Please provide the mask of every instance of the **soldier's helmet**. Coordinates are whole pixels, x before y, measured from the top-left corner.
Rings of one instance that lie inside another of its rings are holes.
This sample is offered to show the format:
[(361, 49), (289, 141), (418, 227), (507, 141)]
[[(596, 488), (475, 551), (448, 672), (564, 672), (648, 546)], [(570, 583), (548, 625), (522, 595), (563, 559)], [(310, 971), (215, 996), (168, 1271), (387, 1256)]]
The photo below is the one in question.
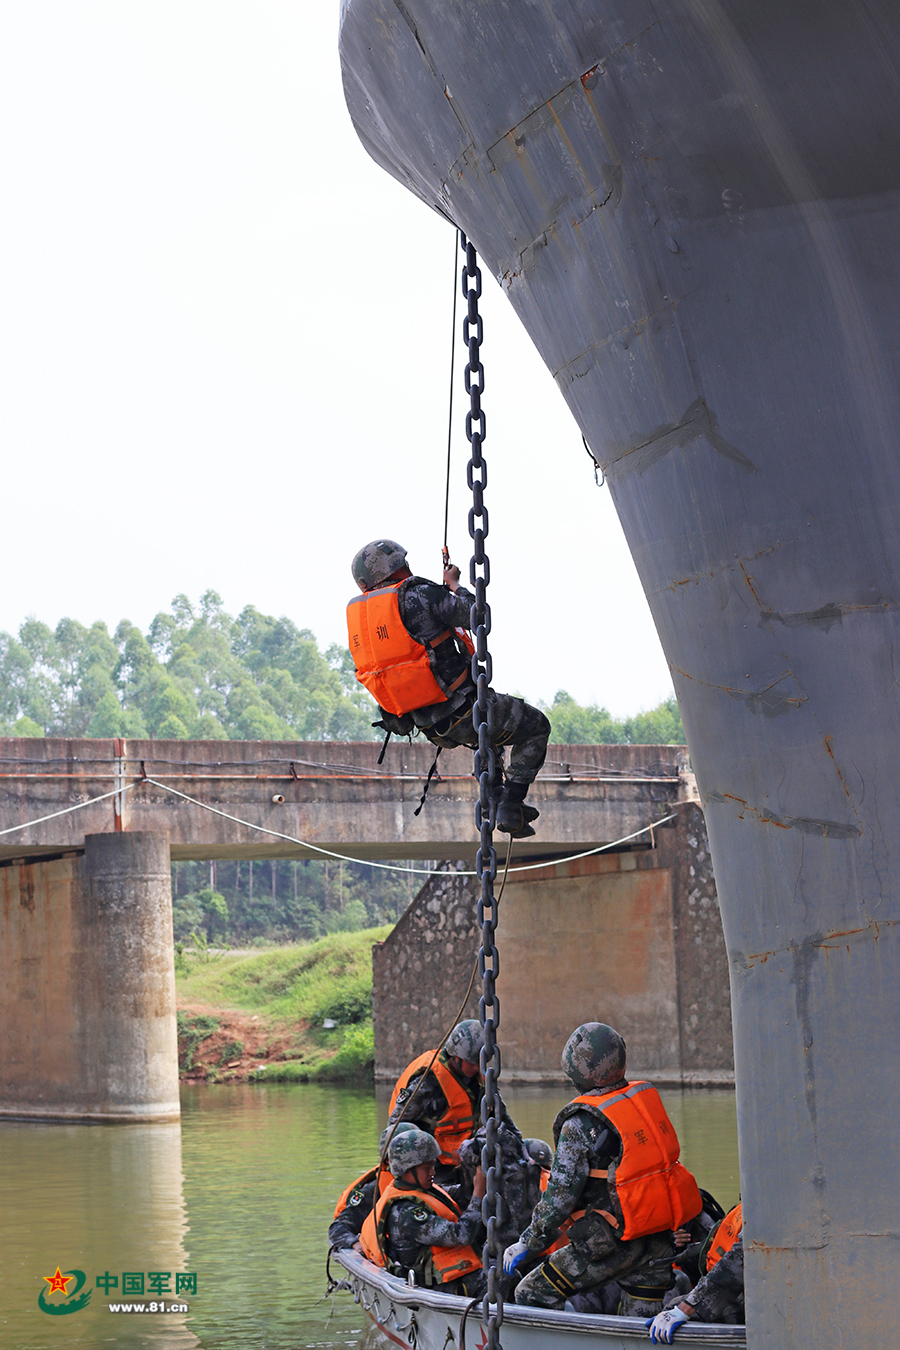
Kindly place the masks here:
[(626, 1042), (616, 1030), (605, 1024), (592, 1022), (578, 1026), (569, 1038), (562, 1052), (561, 1063), (563, 1070), (577, 1088), (602, 1087), (618, 1083), (623, 1079), (626, 1065)]
[(422, 1164), (437, 1160), (440, 1155), (440, 1149), (434, 1137), (415, 1126), (403, 1132), (396, 1134), (389, 1145), (388, 1154), (389, 1169), (394, 1178), (403, 1176), (407, 1171)]
[(398, 542), (388, 539), (379, 539), (370, 542), (361, 548), (353, 558), (351, 569), (354, 580), (365, 590), (372, 589), (385, 580), (406, 563), (407, 551)]
[(388, 1140), (404, 1132), (417, 1128), (413, 1123), (402, 1120), (394, 1126), (389, 1125), (382, 1131), (379, 1142), (379, 1157), (383, 1153)]
[(527, 1151), (532, 1160), (543, 1168), (550, 1168), (552, 1164), (552, 1151), (549, 1143), (541, 1139), (535, 1138), (525, 1138), (524, 1143)]
[(474, 1064), (479, 1063), (481, 1050), (484, 1046), (484, 1031), (479, 1022), (473, 1019), (467, 1019), (458, 1023), (451, 1032), (445, 1044), (447, 1054)]

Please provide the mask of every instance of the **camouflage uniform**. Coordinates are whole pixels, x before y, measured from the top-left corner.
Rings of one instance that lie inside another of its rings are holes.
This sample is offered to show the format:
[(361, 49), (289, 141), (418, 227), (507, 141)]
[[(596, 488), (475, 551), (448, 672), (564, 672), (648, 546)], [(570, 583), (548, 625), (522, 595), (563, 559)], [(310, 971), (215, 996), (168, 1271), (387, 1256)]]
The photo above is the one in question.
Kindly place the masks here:
[[(540, 1196), (541, 1165), (532, 1159), (516, 1129), (503, 1120), (496, 1136), (500, 1160), (502, 1207), (496, 1230), (498, 1245), (501, 1252), (518, 1239), (519, 1234), (527, 1223)], [(460, 1161), (466, 1173), (472, 1175), (480, 1162), (485, 1139), (485, 1132), (483, 1126), (472, 1139), (464, 1141), (459, 1148)], [(500, 1281), (501, 1295), (508, 1298), (515, 1279), (501, 1274)]]
[[(521, 699), (491, 690), (489, 696), (496, 753), (501, 766), (504, 746), (512, 746), (506, 776), (509, 781), (531, 784), (544, 761), (551, 725), (544, 714)], [(461, 585), (454, 593), (446, 586), (413, 576), (402, 584), (399, 594), (400, 615), (405, 628), (418, 642), (429, 643), (448, 629), (469, 627), (471, 606), (475, 603), (475, 596)], [(472, 716), (475, 693), (474, 683), (469, 677), (446, 701), (417, 709), (408, 715), (409, 722), (383, 714), (385, 727), (402, 733), (416, 727), (434, 744), (449, 748), (464, 746), (475, 749), (478, 743)], [(435, 673), (448, 686), (460, 675), (470, 659), (463, 655), (452, 640), (438, 644), (433, 653)]]
[(700, 1321), (736, 1324), (744, 1322), (744, 1267), (742, 1235), (730, 1250), (721, 1258), (707, 1275), (703, 1276), (683, 1301), (696, 1310), (696, 1316)]
[[(566, 1108), (555, 1124), (556, 1150), (547, 1189), (535, 1208), (530, 1223), (519, 1239), (535, 1253), (544, 1250), (558, 1238), (560, 1226), (573, 1212), (587, 1207), (591, 1210), (568, 1230), (569, 1244), (548, 1257), (539, 1268), (526, 1275), (516, 1292), (516, 1303), (547, 1307), (561, 1307), (574, 1293), (593, 1289), (614, 1280), (624, 1287), (629, 1315), (654, 1315), (660, 1311), (662, 1294), (650, 1300), (640, 1298), (642, 1289), (665, 1290), (673, 1283), (672, 1272), (674, 1241), (670, 1231), (624, 1241), (618, 1236), (624, 1220), (617, 1198), (613, 1198), (604, 1179), (588, 1177), (591, 1169), (605, 1169), (621, 1157), (621, 1139), (611, 1123), (605, 1129), (598, 1116), (585, 1110)], [(598, 1211), (605, 1209), (619, 1221), (618, 1231)]]
[[(393, 1201), (388, 1218), (388, 1256), (392, 1266), (403, 1275), (409, 1268), (415, 1271), (417, 1284), (425, 1285), (434, 1283), (430, 1268), (431, 1247), (474, 1246), (481, 1226), (481, 1200), (473, 1197), (457, 1222), (441, 1218), (416, 1198)], [(484, 1271), (476, 1271), (466, 1277), (440, 1285), (441, 1292), (456, 1294), (469, 1298), (480, 1297), (485, 1289)], [(394, 1185), (403, 1190), (404, 1183), (398, 1179)]]
[[(400, 1119), (411, 1122), (433, 1135), (439, 1122), (448, 1112), (448, 1102), (432, 1071), (427, 1071), (425, 1079), (410, 1106), (406, 1109), (422, 1077), (422, 1073), (417, 1074), (398, 1095), (395, 1106), (388, 1119), (388, 1128)], [(479, 1074), (469, 1079), (456, 1071), (445, 1048), (440, 1052), (439, 1060), (461, 1085), (471, 1100), (473, 1119), (480, 1120), (484, 1086)], [(439, 1162), (436, 1168), (436, 1181), (442, 1186), (463, 1180), (459, 1168), (444, 1165)], [(515, 1128), (501, 1100), (502, 1118), (516, 1134)], [(471, 1193), (471, 1183), (464, 1189), (467, 1196)]]
[[(498, 1244), (501, 1251), (516, 1241), (522, 1229), (527, 1223), (540, 1196), (541, 1166), (530, 1157), (517, 1130), (504, 1120), (495, 1136), (500, 1156), (500, 1192), (502, 1196), (502, 1210), (496, 1230)], [(485, 1139), (485, 1131), (483, 1126), (472, 1139), (466, 1140), (460, 1145), (459, 1154), (462, 1167), (472, 1176), (480, 1163)], [(507, 1296), (510, 1282), (507, 1277), (503, 1277), (502, 1284), (503, 1297)]]
[(328, 1240), (331, 1247), (338, 1249), (351, 1247), (358, 1241), (364, 1221), (375, 1203), (377, 1180), (373, 1179), (365, 1184), (355, 1186), (349, 1195), (344, 1209), (332, 1222), (328, 1231)]

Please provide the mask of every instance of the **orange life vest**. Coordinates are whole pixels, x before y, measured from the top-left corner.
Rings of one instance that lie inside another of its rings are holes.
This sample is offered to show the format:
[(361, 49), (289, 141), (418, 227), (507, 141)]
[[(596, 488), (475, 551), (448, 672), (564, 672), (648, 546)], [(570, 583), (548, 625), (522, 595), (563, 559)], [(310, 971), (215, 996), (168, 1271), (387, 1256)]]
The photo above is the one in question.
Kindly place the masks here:
[[(430, 1067), (448, 1103), (448, 1110), (437, 1123), (434, 1133), (441, 1150), (440, 1163), (452, 1166), (459, 1164), (458, 1149), (463, 1140), (472, 1137), (480, 1122), (476, 1120), (472, 1101), (466, 1090), (438, 1056)], [(418, 1071), (427, 1069), (434, 1054), (434, 1050), (424, 1052), (405, 1069), (398, 1080), (390, 1101), (389, 1114), (393, 1113), (400, 1092), (409, 1085), (411, 1079)]]
[[(440, 1217), (454, 1223), (459, 1221), (460, 1211), (449, 1195), (436, 1185), (426, 1192), (415, 1187), (401, 1188), (392, 1183), (379, 1198), (363, 1225), (360, 1241), (366, 1255), (375, 1265), (386, 1267), (385, 1252), (389, 1211), (395, 1202), (402, 1199), (416, 1200)], [(445, 1284), (482, 1268), (482, 1262), (470, 1245), (447, 1247), (432, 1245), (430, 1249), (432, 1265), (437, 1284)]]
[(617, 1196), (624, 1220), (622, 1238), (626, 1240), (680, 1227), (701, 1213), (702, 1201), (694, 1176), (679, 1162), (680, 1149), (676, 1133), (655, 1088), (648, 1082), (636, 1082), (610, 1092), (584, 1095), (574, 1099), (570, 1106), (586, 1105), (602, 1113), (614, 1126), (622, 1141), (623, 1154), (608, 1170), (609, 1191)]
[[(333, 1218), (337, 1219), (347, 1206), (350, 1195), (357, 1188), (362, 1188), (374, 1179), (378, 1168), (371, 1168), (348, 1186), (342, 1193), (337, 1202)], [(381, 1195), (392, 1180), (391, 1174), (385, 1166), (381, 1171), (379, 1181), (378, 1191)]]
[(736, 1243), (742, 1232), (742, 1203), (738, 1203), (720, 1222), (714, 1234), (706, 1256), (706, 1273), (710, 1272), (719, 1261)]
[(470, 653), (475, 650), (471, 640), (462, 629), (446, 630), (426, 645), (413, 638), (403, 625), (399, 607), (399, 582), (373, 590), (352, 598), (347, 607), (348, 636), (350, 652), (356, 667), (357, 677), (382, 709), (397, 716), (446, 701), (449, 695), (462, 685), (469, 673), (468, 666), (449, 685), (438, 681), (433, 666), (433, 649), (456, 635)]

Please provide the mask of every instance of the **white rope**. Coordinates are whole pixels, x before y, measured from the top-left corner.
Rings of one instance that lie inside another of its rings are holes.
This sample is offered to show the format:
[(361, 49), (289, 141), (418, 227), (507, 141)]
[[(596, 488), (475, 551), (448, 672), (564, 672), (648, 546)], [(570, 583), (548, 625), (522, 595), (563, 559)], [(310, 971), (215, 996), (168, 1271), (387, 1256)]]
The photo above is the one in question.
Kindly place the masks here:
[(41, 817), (0, 831), (0, 837), (19, 831), (27, 829), (31, 827), (73, 812), (115, 796), (122, 795), (138, 784), (132, 783), (95, 797)]
[[(298, 845), (329, 858), (386, 870), (430, 876), (439, 875), (436, 870), (402, 866), (352, 857), (329, 850), (298, 838), (242, 819), (192, 797), (185, 793), (153, 778), (148, 777), (142, 780), (207, 811), (239, 825)], [(557, 859), (525, 865), (509, 869), (511, 873), (515, 873), (562, 865), (617, 847), (649, 832), (675, 818), (677, 811), (666, 816), (622, 838), (583, 852)], [(456, 871), (454, 875), (474, 877), (479, 874), (474, 871)]]

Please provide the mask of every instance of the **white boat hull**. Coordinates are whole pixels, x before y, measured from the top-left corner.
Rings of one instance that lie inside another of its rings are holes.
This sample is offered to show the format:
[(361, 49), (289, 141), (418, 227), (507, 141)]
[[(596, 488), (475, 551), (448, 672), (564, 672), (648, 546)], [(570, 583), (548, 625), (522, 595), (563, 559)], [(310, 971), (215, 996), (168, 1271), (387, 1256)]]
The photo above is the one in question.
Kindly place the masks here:
[[(412, 1287), (392, 1276), (352, 1250), (333, 1252), (333, 1258), (345, 1267), (353, 1295), (371, 1321), (394, 1345), (417, 1350), (486, 1350), (486, 1330), (479, 1309), (473, 1309), (466, 1322), (464, 1345), (460, 1340), (462, 1319), (467, 1300), (432, 1290)], [(553, 1311), (505, 1304), (501, 1336), (503, 1350), (557, 1350), (570, 1344), (573, 1350), (637, 1350), (638, 1345), (650, 1345), (644, 1319)], [(686, 1346), (715, 1345), (736, 1350), (746, 1350), (745, 1326), (694, 1324), (681, 1327), (677, 1334), (677, 1344)]]

